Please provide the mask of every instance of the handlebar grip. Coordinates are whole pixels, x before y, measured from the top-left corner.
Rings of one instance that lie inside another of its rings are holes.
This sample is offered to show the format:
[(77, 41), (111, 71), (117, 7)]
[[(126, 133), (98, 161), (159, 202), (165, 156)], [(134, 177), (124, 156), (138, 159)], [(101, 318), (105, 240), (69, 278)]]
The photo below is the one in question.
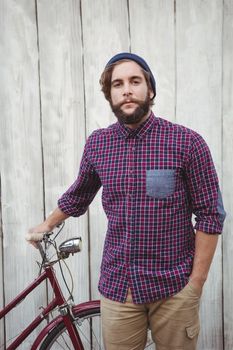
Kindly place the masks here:
[(35, 233), (28, 233), (25, 235), (25, 239), (28, 241), (42, 241), (45, 234), (46, 233), (37, 233), (33, 232)]

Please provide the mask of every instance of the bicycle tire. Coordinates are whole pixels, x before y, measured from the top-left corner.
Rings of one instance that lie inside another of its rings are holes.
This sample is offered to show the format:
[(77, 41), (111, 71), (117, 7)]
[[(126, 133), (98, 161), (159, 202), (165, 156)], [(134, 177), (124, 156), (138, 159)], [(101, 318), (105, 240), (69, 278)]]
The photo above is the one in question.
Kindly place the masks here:
[[(76, 326), (81, 339), (85, 350), (101, 350), (105, 348), (103, 348), (101, 332), (100, 317), (100, 308), (80, 311), (74, 313), (75, 320), (74, 322)], [(55, 350), (74, 349), (73, 345), (72, 345), (67, 332), (66, 327), (63, 321), (61, 321), (47, 336), (41, 345), (39, 350)]]

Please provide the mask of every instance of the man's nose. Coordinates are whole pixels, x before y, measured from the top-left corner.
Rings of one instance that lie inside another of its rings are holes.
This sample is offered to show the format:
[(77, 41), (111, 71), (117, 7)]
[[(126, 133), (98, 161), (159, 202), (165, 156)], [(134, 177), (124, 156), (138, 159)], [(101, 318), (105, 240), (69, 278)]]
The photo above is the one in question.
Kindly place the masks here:
[(123, 94), (124, 96), (128, 96), (132, 94), (131, 87), (129, 83), (125, 83), (123, 89)]

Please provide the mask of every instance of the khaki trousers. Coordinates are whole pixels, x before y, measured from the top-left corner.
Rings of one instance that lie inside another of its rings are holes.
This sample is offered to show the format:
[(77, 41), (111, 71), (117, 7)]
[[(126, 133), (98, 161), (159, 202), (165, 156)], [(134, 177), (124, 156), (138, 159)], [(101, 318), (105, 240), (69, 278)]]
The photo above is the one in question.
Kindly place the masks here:
[(200, 295), (190, 282), (180, 292), (173, 296), (156, 302), (145, 304), (133, 304), (130, 289), (125, 303), (116, 302), (102, 297), (101, 302), (101, 310), (102, 326), (105, 350), (143, 350), (147, 341), (147, 331), (149, 326), (152, 337), (156, 345), (156, 350), (195, 350), (199, 331), (199, 307)]

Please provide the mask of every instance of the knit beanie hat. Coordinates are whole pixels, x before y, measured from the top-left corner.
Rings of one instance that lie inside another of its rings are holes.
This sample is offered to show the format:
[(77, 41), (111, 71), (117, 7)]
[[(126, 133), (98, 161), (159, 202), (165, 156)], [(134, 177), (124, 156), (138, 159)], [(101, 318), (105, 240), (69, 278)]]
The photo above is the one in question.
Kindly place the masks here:
[(154, 95), (152, 99), (156, 96), (156, 84), (155, 79), (148, 65), (144, 59), (137, 55), (132, 53), (122, 52), (124, 53), (121, 53), (117, 54), (110, 59), (106, 65), (105, 69), (106, 68), (111, 65), (118, 61), (126, 59), (135, 61), (138, 64), (146, 71), (149, 73), (150, 77), (150, 81), (152, 89), (154, 93)]

